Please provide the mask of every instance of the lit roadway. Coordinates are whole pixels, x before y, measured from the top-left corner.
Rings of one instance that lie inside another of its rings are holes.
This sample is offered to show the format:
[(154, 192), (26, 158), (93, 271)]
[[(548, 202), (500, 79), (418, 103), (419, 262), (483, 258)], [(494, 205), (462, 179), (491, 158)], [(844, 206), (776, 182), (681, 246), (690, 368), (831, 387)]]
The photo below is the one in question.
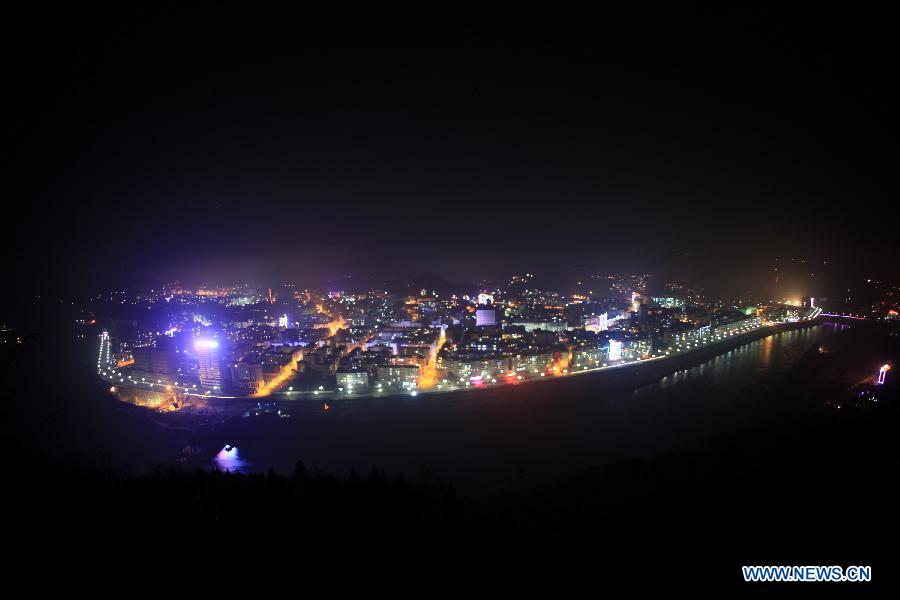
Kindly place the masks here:
[(440, 335), (437, 341), (435, 349), (430, 357), (428, 362), (422, 369), (418, 382), (418, 390), (428, 390), (434, 388), (437, 384), (438, 378), (437, 359), (438, 355), (446, 341), (445, 327), (441, 327)]

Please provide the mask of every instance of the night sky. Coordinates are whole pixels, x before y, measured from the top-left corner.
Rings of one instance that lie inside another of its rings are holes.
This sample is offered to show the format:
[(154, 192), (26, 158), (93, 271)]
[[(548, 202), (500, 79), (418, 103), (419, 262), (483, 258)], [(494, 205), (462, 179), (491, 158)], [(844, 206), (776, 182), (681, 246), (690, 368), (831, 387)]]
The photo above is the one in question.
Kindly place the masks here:
[(172, 280), (210, 284), (276, 278), (313, 284), (341, 276), (401, 278), (431, 271), (460, 282), (530, 270), (554, 275), (575, 267), (694, 276), (724, 289), (770, 268), (775, 257), (799, 257), (891, 273), (899, 253), (888, 212), (897, 199), (897, 36), (887, 16), (820, 4), (792, 13), (746, 5), (723, 13), (683, 6), (624, 13), (451, 13), (342, 18), (270, 9), (256, 2), (243, 8), (36, 8), (7, 19), (9, 196), (4, 208), (4, 251), (9, 279), (25, 286), (84, 289)]

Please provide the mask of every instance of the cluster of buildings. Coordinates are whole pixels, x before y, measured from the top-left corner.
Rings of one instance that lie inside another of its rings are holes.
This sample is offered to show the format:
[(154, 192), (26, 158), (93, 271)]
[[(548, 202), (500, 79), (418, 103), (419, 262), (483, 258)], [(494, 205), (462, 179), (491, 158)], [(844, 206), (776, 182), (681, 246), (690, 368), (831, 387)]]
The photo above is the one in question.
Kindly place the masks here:
[(699, 339), (710, 339), (736, 324), (758, 324), (770, 308), (708, 301), (682, 284), (669, 284), (650, 294), (650, 276), (592, 276), (578, 282), (578, 290), (567, 294), (537, 287), (530, 273), (468, 293), (420, 289), (399, 293), (376, 289), (363, 292), (301, 290), (288, 285), (277, 289), (205, 288), (191, 292), (170, 286), (154, 294), (151, 326), (121, 326), (112, 334), (119, 377), (136, 384), (163, 385), (210, 395), (253, 396), (277, 391), (299, 394), (329, 389), (341, 394), (446, 390), (557, 375), (661, 356)]
[(286, 372), (295, 370), (297, 362), (302, 359), (302, 348), (283, 344), (275, 345), (224, 344), (221, 340), (210, 337), (197, 337), (189, 346), (179, 345), (172, 336), (159, 336), (152, 345), (138, 346), (127, 352), (132, 360), (125, 362), (128, 379), (135, 383), (176, 388), (183, 388), (187, 391), (197, 390), (217, 395), (253, 395), (284, 378)]

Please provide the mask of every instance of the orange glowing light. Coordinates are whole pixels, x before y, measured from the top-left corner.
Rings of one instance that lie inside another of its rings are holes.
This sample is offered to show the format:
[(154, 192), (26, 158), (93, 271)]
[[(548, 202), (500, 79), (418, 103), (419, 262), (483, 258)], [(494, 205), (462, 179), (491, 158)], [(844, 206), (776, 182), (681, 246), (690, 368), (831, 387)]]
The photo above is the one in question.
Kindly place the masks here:
[[(326, 328), (329, 330), (329, 336), (333, 336), (341, 329), (346, 328), (346, 321), (344, 317), (340, 315), (336, 315), (330, 322), (322, 324), (317, 324), (313, 327), (317, 329)], [(320, 311), (324, 314), (324, 311)]]
[(446, 341), (445, 331), (442, 329), (434, 350), (425, 365), (421, 367), (418, 382), (418, 389), (429, 389), (435, 386), (438, 380), (437, 357)]
[(571, 349), (563, 352), (554, 353), (553, 359), (554, 363), (548, 370), (557, 376), (562, 375), (566, 372), (569, 366), (572, 356)]
[(262, 386), (256, 394), (258, 396), (268, 396), (286, 383), (293, 376), (294, 372), (292, 364), (288, 364), (283, 366), (279, 374), (268, 383)]

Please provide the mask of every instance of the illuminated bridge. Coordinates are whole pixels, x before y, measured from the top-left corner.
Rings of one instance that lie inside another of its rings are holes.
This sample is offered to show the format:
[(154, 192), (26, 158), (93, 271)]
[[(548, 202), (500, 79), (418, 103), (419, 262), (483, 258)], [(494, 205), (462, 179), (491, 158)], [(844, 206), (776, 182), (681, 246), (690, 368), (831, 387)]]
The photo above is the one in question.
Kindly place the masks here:
[(842, 319), (855, 320), (867, 320), (866, 317), (861, 316), (852, 314), (846, 314), (828, 313), (820, 312), (819, 316), (830, 318)]

